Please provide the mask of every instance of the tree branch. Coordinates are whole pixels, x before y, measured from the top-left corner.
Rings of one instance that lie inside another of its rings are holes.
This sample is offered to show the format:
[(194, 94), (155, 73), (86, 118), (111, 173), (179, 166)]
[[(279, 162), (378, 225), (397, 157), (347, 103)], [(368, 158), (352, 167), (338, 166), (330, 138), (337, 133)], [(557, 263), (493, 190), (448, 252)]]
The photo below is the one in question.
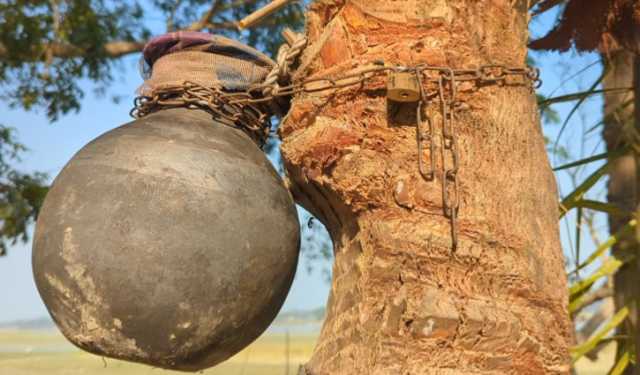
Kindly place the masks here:
[[(131, 41), (115, 41), (106, 43), (102, 47), (105, 55), (110, 58), (118, 58), (128, 54), (140, 51), (144, 46), (145, 42)], [(42, 48), (49, 52), (50, 56), (58, 58), (70, 58), (85, 56), (88, 52), (79, 47), (70, 44), (58, 43), (51, 43), (43, 46)], [(30, 59), (25, 58), (24, 61), (37, 61), (42, 60), (42, 56), (36, 51), (29, 52)], [(5, 46), (0, 43), (0, 59), (5, 59), (9, 54), (9, 52)]]
[[(223, 1), (219, 0), (215, 0), (210, 8), (199, 19), (182, 30), (199, 31), (205, 29), (230, 30), (237, 30), (237, 26), (236, 22), (227, 21), (221, 22), (211, 22), (211, 20), (216, 14), (242, 5), (256, 2), (258, 0), (237, 0), (225, 5)], [(62, 58), (68, 58), (81, 57), (87, 55), (88, 51), (72, 44), (60, 43), (50, 43), (42, 46), (37, 50), (29, 51), (27, 57), (21, 57), (21, 60), (34, 62), (39, 61), (43, 61), (42, 50), (47, 51), (49, 57)], [(105, 43), (102, 47), (102, 52), (109, 58), (119, 58), (123, 56), (141, 51), (147, 41), (112, 41)], [(9, 55), (9, 51), (6, 46), (0, 43), (0, 60), (6, 59)]]
[(188, 26), (186, 30), (192, 31), (196, 31), (205, 28), (210, 21), (214, 15), (220, 11), (221, 4), (221, 0), (214, 0), (210, 8), (201, 16), (199, 20), (195, 22)]
[(172, 8), (170, 13), (167, 18), (166, 23), (166, 32), (170, 32), (174, 30), (174, 21), (175, 15), (182, 2), (182, 0), (177, 0)]
[(211, 19), (216, 15), (221, 12), (238, 7), (242, 5), (255, 3), (258, 0), (237, 0), (225, 5), (221, 0), (215, 0), (210, 8), (202, 16), (199, 20), (188, 26), (185, 30), (196, 31), (206, 28), (231, 29), (237, 29), (237, 23), (233, 22), (211, 23)]

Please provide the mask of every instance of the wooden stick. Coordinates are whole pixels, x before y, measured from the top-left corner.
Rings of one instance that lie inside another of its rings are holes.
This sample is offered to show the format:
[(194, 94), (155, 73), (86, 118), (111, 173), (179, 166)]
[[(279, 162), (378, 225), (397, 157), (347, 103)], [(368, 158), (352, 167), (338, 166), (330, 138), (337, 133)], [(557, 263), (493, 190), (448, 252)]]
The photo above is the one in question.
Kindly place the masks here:
[(249, 15), (237, 23), (239, 31), (250, 27), (254, 25), (272, 13), (277, 11), (286, 5), (293, 0), (273, 0), (271, 3)]
[(293, 32), (290, 28), (286, 28), (282, 31), (282, 35), (285, 40), (289, 46), (292, 46), (295, 41), (297, 38), (297, 36), (295, 32)]

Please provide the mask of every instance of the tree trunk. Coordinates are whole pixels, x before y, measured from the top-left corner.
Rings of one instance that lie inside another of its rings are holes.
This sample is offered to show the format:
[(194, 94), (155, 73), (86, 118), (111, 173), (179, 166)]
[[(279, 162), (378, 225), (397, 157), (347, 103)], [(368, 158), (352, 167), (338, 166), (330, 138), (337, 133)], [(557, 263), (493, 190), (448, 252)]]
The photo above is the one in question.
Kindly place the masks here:
[[(630, 151), (624, 155), (610, 161), (608, 188), (608, 201), (618, 207), (625, 214), (621, 216), (608, 215), (610, 233), (614, 234), (630, 221), (637, 205), (636, 192), (636, 165), (633, 152)], [(633, 92), (618, 93), (604, 94), (604, 107), (605, 125), (603, 133), (608, 152), (613, 154), (628, 145), (633, 128), (634, 107), (633, 102)], [(633, 54), (624, 50), (620, 50), (603, 56), (603, 60), (609, 69), (603, 81), (603, 89), (613, 89), (633, 86), (634, 76), (633, 72), (634, 58)], [(613, 276), (614, 290), (614, 298), (616, 311), (628, 304), (637, 294), (638, 274), (635, 262), (631, 262), (621, 267)], [(618, 351), (618, 358), (624, 353), (635, 334), (635, 310), (632, 305), (632, 312), (630, 316), (618, 330), (619, 335), (629, 335), (630, 339), (628, 343), (619, 340)], [(635, 244), (634, 235), (630, 233), (613, 248), (614, 255), (627, 251)], [(624, 374), (634, 374), (634, 367), (631, 363)]]
[[(634, 78), (633, 82), (634, 104), (634, 115), (633, 119), (634, 129), (633, 144), (636, 169), (636, 174), (635, 179), (636, 185), (635, 196), (636, 194), (635, 211), (635, 217), (640, 219), (640, 205), (639, 201), (640, 193), (640, 56), (635, 53), (633, 64)], [(638, 271), (640, 270), (640, 256), (637, 255), (640, 247), (640, 226), (636, 225), (634, 247), (632, 250), (636, 253), (635, 262), (635, 271), (636, 278), (634, 282), (635, 288), (635, 293), (632, 300), (635, 311), (632, 311), (631, 321), (635, 352), (635, 359), (640, 358), (640, 330), (638, 330), (638, 322), (640, 318), (640, 275)], [(640, 366), (636, 365), (633, 371), (635, 375), (640, 375)]]
[[(336, 257), (327, 317), (311, 361), (305, 366), (307, 374), (563, 374), (569, 372), (568, 348), (572, 333), (567, 307), (567, 290), (557, 222), (558, 213), (555, 181), (547, 159), (534, 96), (527, 88), (491, 85), (465, 95), (456, 126), (460, 156), (460, 181), (459, 244), (453, 252), (450, 221), (443, 215), (441, 173), (432, 181), (423, 180), (418, 171), (415, 107), (401, 107), (399, 115), (391, 112), (383, 91), (344, 90), (333, 94), (300, 94), (294, 99), (291, 111), (281, 127), (282, 153), (297, 199), (325, 223), (334, 241)], [(527, 1), (423, 0), (320, 0), (310, 7), (307, 29), (309, 43), (296, 74), (300, 78), (343, 73), (381, 59), (387, 63), (412, 66), (422, 63), (460, 68), (496, 63), (519, 66), (525, 65), (527, 34)], [(437, 110), (438, 101), (428, 103), (429, 111)], [(442, 158), (437, 156), (437, 170), (442, 170)]]

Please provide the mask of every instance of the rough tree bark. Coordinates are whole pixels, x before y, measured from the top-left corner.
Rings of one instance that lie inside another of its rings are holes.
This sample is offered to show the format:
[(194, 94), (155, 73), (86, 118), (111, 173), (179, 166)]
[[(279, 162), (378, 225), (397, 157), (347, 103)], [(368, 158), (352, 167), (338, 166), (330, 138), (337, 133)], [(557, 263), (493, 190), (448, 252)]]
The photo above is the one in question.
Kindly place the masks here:
[[(636, 219), (640, 218), (640, 204), (638, 203), (640, 195), (640, 57), (636, 49), (635, 53), (633, 66), (634, 78), (633, 82), (634, 104), (634, 115), (633, 119), (634, 129), (633, 143), (636, 168), (636, 187), (635, 191), (636, 197), (635, 215)], [(638, 244), (640, 244), (640, 226), (636, 225), (635, 232), (635, 244), (634, 248), (636, 255), (635, 259), (636, 279), (634, 283), (635, 289), (635, 293), (633, 301), (632, 319), (633, 339), (634, 340), (635, 358), (640, 358), (640, 332), (638, 329), (638, 321), (640, 317), (640, 276), (638, 276), (638, 270), (640, 270), (640, 258), (637, 254), (638, 248)], [(636, 362), (633, 370), (634, 374), (640, 374), (640, 368)], [(638, 7), (638, 13), (640, 13), (640, 7)]]
[[(631, 219), (637, 205), (636, 190), (636, 165), (633, 152), (630, 151), (624, 155), (610, 160), (607, 201), (617, 206), (624, 215), (620, 216), (608, 215), (610, 233), (616, 233)], [(633, 128), (634, 109), (633, 100), (633, 92), (604, 94), (604, 108), (605, 124), (602, 137), (606, 140), (607, 151), (613, 154), (617, 153), (628, 144)], [(633, 86), (633, 67), (634, 55), (626, 50), (620, 50), (603, 55), (602, 57), (609, 70), (603, 81), (603, 89), (613, 89)], [(635, 261), (622, 266), (613, 276), (615, 307), (617, 311), (638, 295), (637, 286), (640, 281)], [(636, 319), (635, 309), (631, 305), (632, 309), (630, 316), (618, 330), (618, 334), (633, 337), (635, 333)], [(613, 254), (621, 254), (636, 245), (633, 233), (628, 233), (613, 249)], [(619, 342), (618, 349), (618, 358), (627, 350), (624, 342)], [(634, 367), (631, 363), (624, 374), (634, 374)]]
[[(344, 90), (333, 95), (305, 94), (295, 97), (291, 110), (281, 127), (283, 159), (297, 199), (325, 223), (335, 244), (335, 264), (327, 317), (316, 349), (306, 368), (306, 374), (563, 374), (569, 372), (568, 347), (573, 336), (567, 308), (567, 290), (557, 222), (558, 213), (555, 181), (547, 160), (534, 96), (526, 88), (487, 86), (464, 97), (465, 106), (458, 113), (461, 197), (458, 249), (452, 253), (450, 223), (443, 215), (440, 173), (434, 181), (425, 181), (418, 172), (414, 108), (406, 109), (406, 116), (392, 116), (383, 93)], [(493, 63), (525, 65), (527, 34), (527, 1), (499, 0), (320, 0), (309, 8), (307, 31), (310, 42), (297, 73), (299, 78), (338, 74), (381, 59), (390, 64), (413, 65), (421, 63), (461, 68)], [(439, 171), (443, 162), (437, 157)]]

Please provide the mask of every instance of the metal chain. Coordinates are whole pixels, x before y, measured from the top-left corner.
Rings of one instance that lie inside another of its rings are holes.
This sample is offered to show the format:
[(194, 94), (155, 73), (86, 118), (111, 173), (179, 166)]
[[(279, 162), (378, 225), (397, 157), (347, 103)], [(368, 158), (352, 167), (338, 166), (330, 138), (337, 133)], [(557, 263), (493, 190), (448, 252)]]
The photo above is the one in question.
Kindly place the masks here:
[[(527, 86), (533, 89), (538, 88), (540, 83), (538, 70), (530, 67), (520, 68), (512, 68), (502, 65), (490, 65), (482, 66), (476, 69), (454, 69), (447, 67), (439, 67), (424, 65), (419, 65), (415, 67), (397, 66), (386, 66), (382, 64), (373, 64), (336, 78), (328, 77), (313, 78), (282, 86), (267, 96), (259, 95), (268, 85), (263, 83), (252, 87), (245, 92), (226, 94), (232, 101), (238, 103), (258, 103), (270, 101), (277, 97), (288, 96), (304, 93), (308, 94), (338, 90), (343, 88), (360, 86), (364, 88), (364, 83), (377, 77), (385, 76), (389, 73), (412, 71), (422, 75), (421, 79), (423, 84), (437, 84), (440, 78), (427, 73), (445, 73), (455, 78), (455, 82), (476, 82), (476, 90), (489, 84), (494, 84), (506, 86)], [(456, 86), (452, 89), (457, 91)]]
[(188, 81), (179, 86), (166, 87), (161, 90), (155, 90), (153, 97), (139, 96), (134, 101), (134, 107), (129, 114), (135, 118), (140, 118), (161, 109), (183, 107), (196, 107), (209, 111), (214, 118), (227, 125), (242, 129), (262, 148), (268, 137), (271, 125), (269, 121), (269, 111), (262, 104), (233, 102), (227, 99), (228, 94), (217, 88), (205, 87), (196, 83)]
[[(417, 126), (417, 140), (419, 173), (428, 181), (435, 180), (436, 167), (434, 126), (430, 117), (423, 115), (431, 97), (438, 97), (440, 104), (440, 112), (442, 119), (442, 190), (444, 215), (451, 221), (452, 249), (456, 250), (458, 242), (458, 215), (460, 204), (459, 177), (459, 155), (458, 142), (455, 132), (456, 109), (460, 104), (457, 97), (458, 85), (464, 82), (474, 83), (470, 91), (476, 91), (488, 85), (529, 87), (532, 91), (540, 86), (539, 70), (531, 67), (513, 67), (497, 64), (484, 65), (473, 69), (454, 69), (423, 64), (412, 67), (400, 66), (388, 66), (380, 62), (366, 66), (338, 77), (324, 77), (308, 79), (297, 82), (290, 82), (290, 70), (306, 46), (307, 38), (299, 37), (289, 46), (280, 47), (277, 64), (262, 83), (240, 92), (226, 92), (219, 88), (207, 88), (192, 82), (185, 82), (182, 86), (165, 88), (156, 91), (152, 97), (137, 97), (130, 115), (139, 118), (162, 108), (173, 107), (198, 107), (206, 109), (221, 121), (244, 130), (261, 146), (265, 143), (270, 131), (269, 117), (274, 114), (283, 114), (277, 103), (279, 98), (289, 99), (292, 95), (328, 92), (332, 93), (340, 89), (353, 88), (364, 89), (366, 82), (398, 72), (414, 72), (420, 91), (416, 110)], [(424, 161), (424, 142), (428, 142), (429, 164)], [(426, 121), (427, 129), (422, 129)]]
[[(457, 70), (446, 67), (436, 67), (422, 66), (414, 69), (420, 92), (417, 108), (417, 140), (419, 173), (428, 181), (434, 181), (436, 168), (435, 139), (433, 123), (430, 117), (423, 114), (428, 103), (428, 96), (425, 91), (424, 82), (436, 82), (436, 93), (440, 106), (440, 115), (442, 119), (442, 191), (444, 216), (450, 220), (451, 224), (452, 250), (456, 251), (458, 244), (458, 216), (460, 205), (459, 169), (460, 163), (458, 140), (455, 132), (456, 128), (456, 110), (461, 104), (457, 99), (458, 83), (468, 81), (475, 81), (474, 92), (484, 85), (495, 84), (509, 86), (529, 86), (532, 90), (540, 86), (539, 71), (528, 67), (524, 68), (512, 68), (501, 65), (486, 65), (476, 69)], [(429, 166), (426, 170), (424, 158), (424, 140), (429, 141)], [(426, 133), (423, 128), (425, 121), (427, 125)], [(424, 79), (426, 73), (430, 78)], [(515, 79), (511, 79), (507, 77), (520, 77)]]
[[(419, 65), (413, 68), (402, 66), (387, 66), (375, 64), (337, 78), (325, 77), (309, 79), (274, 88), (273, 84), (264, 83), (252, 86), (245, 91), (233, 92), (228, 92), (218, 88), (203, 87), (192, 82), (185, 82), (183, 86), (170, 87), (157, 90), (152, 97), (137, 97), (134, 103), (134, 108), (130, 113), (135, 117), (141, 117), (149, 113), (151, 107), (162, 106), (194, 105), (206, 104), (205, 108), (218, 104), (240, 109), (244, 106), (260, 104), (267, 104), (277, 98), (290, 96), (303, 93), (308, 94), (324, 92), (331, 92), (340, 89), (359, 86), (363, 89), (366, 81), (394, 72), (415, 71), (421, 78), (423, 88), (428, 84), (437, 84), (439, 78), (427, 73), (439, 72), (454, 78), (456, 83), (472, 81), (476, 83), (476, 89), (488, 84), (538, 87), (539, 77), (538, 70), (529, 67), (523, 68), (511, 68), (501, 65), (488, 65), (475, 69), (453, 69), (446, 67), (436, 67), (425, 65)], [(269, 95), (264, 95), (263, 91), (269, 87), (273, 88)], [(226, 113), (233, 118), (239, 117), (231, 113)], [(457, 90), (454, 84), (453, 91)]]
[[(442, 138), (443, 160), (442, 192), (443, 196), (443, 207), (445, 216), (449, 218), (451, 222), (452, 244), (453, 250), (457, 249), (457, 239), (458, 235), (457, 224), (457, 219), (460, 201), (458, 172), (459, 168), (459, 159), (457, 138), (455, 134), (455, 115), (456, 95), (456, 77), (452, 70), (448, 70), (440, 78), (438, 84), (438, 91), (441, 104), (442, 128), (443, 134)], [(451, 167), (447, 167), (447, 159), (446, 150), (451, 154), (452, 163)], [(445, 92), (445, 79), (450, 89), (449, 97), (447, 99)]]

